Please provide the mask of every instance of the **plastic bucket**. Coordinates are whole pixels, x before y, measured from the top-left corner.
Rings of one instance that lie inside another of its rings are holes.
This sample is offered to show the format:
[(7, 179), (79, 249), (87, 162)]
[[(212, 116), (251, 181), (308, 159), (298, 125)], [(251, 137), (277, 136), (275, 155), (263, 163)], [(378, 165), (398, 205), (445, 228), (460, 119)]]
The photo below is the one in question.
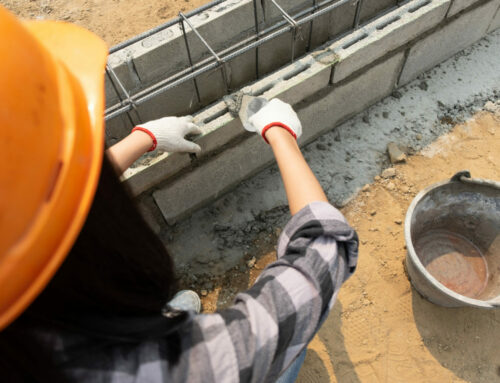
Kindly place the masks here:
[(418, 292), (431, 302), (446, 307), (470, 306), (484, 308), (500, 308), (500, 183), (488, 180), (472, 179), (469, 172), (465, 171), (457, 174), (450, 180), (435, 184), (421, 191), (412, 202), (407, 212), (405, 222), (405, 237), (407, 248), (406, 267), (411, 282)]

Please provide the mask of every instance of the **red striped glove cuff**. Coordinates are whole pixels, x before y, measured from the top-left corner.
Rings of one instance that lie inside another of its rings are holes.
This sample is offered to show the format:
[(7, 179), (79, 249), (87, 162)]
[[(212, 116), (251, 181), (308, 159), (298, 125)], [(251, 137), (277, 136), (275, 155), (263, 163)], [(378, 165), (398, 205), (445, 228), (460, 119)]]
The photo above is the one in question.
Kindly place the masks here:
[(138, 127), (134, 127), (131, 132), (132, 133), (135, 131), (141, 131), (149, 135), (151, 138), (153, 142), (151, 148), (147, 151), (150, 152), (155, 150), (157, 146), (157, 142), (156, 138), (153, 133), (152, 133), (147, 129), (142, 127), (136, 126)]
[(286, 130), (297, 140), (297, 136), (296, 134), (291, 128), (284, 124), (280, 122), (272, 122), (264, 127), (262, 130), (261, 134), (264, 140), (269, 144), (269, 143), (265, 136), (266, 132), (272, 127), (276, 127), (274, 126), (280, 127)]

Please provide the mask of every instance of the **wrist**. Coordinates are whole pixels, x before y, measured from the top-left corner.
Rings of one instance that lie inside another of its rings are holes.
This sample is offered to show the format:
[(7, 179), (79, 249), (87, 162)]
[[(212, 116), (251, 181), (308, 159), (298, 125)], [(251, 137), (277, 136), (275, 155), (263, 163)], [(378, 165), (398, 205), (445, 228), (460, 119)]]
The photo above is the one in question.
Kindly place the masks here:
[(267, 143), (271, 145), (271, 146), (277, 142), (289, 141), (296, 144), (296, 136), (290, 128), (283, 128), (283, 125), (273, 125), (266, 128), (265, 132), (263, 129), (263, 137)]
[(142, 127), (136, 126), (138, 127), (133, 128), (130, 137), (135, 141), (136, 141), (138, 146), (142, 147), (145, 151), (149, 152), (155, 150), (157, 146), (157, 142), (156, 138), (153, 133), (152, 133), (147, 129)]

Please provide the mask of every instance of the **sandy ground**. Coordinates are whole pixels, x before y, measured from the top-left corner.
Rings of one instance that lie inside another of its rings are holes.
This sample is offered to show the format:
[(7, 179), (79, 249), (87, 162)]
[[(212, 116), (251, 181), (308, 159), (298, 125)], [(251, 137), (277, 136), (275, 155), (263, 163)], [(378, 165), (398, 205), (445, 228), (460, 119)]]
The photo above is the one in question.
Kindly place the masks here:
[(451, 309), (439, 307), (423, 299), (411, 286), (405, 274), (403, 263), (406, 253), (402, 223), (411, 200), (418, 191), (429, 185), (447, 178), (462, 169), (469, 169), (475, 177), (500, 180), (500, 109), (495, 118), (491, 113), (480, 113), (468, 122), (458, 126), (403, 164), (395, 167), (396, 177), (387, 179), (376, 177), (377, 181), (367, 186), (342, 210), (348, 220), (356, 229), (361, 240), (359, 268), (357, 272), (341, 291), (337, 304), (309, 349), (304, 368), (301, 373), (299, 382), (500, 382), (500, 311), (487, 311), (469, 308)]
[(20, 17), (28, 19), (44, 19), (61, 20), (77, 24), (92, 31), (104, 39), (109, 47), (159, 25), (178, 15), (179, 11), (186, 12), (207, 3), (207, 0), (147, 0), (143, 1), (129, 0), (0, 0), (0, 3)]

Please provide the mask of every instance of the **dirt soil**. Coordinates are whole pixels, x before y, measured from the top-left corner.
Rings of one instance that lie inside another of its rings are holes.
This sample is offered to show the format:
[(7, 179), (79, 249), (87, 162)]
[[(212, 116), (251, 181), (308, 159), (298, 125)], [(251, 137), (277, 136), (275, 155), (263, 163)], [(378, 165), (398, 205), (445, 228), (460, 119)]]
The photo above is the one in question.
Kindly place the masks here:
[[(464, 124), (458, 125), (420, 152), (408, 158), (407, 162), (394, 167), (394, 177), (390, 176), (392, 170), (376, 177), (373, 183), (365, 186), (341, 211), (356, 229), (361, 240), (359, 267), (355, 275), (342, 289), (334, 309), (318, 334), (309, 346), (305, 364), (299, 375), (299, 382), (491, 382), (500, 380), (500, 355), (497, 348), (500, 343), (500, 310), (490, 311), (467, 308), (450, 309), (437, 306), (425, 300), (412, 288), (404, 269), (406, 250), (403, 224), (407, 208), (418, 191), (434, 183), (448, 178), (456, 172), (465, 169), (471, 170), (473, 177), (500, 180), (500, 106), (496, 113), (482, 111)], [(269, 243), (275, 243), (276, 233), (271, 233), (267, 241), (264, 234), (255, 245), (256, 252), (243, 261), (239, 272), (238, 268), (215, 281), (213, 290), (202, 290), (204, 311), (210, 312), (230, 304), (236, 292), (250, 287), (267, 264), (275, 260), (275, 251)]]
[(209, 0), (149, 0), (145, 1), (127, 0), (1, 0), (0, 3), (20, 17), (28, 19), (42, 19), (61, 20), (79, 25), (92, 31), (104, 39), (110, 47), (159, 25), (178, 15), (179, 11), (186, 12), (207, 3)]

